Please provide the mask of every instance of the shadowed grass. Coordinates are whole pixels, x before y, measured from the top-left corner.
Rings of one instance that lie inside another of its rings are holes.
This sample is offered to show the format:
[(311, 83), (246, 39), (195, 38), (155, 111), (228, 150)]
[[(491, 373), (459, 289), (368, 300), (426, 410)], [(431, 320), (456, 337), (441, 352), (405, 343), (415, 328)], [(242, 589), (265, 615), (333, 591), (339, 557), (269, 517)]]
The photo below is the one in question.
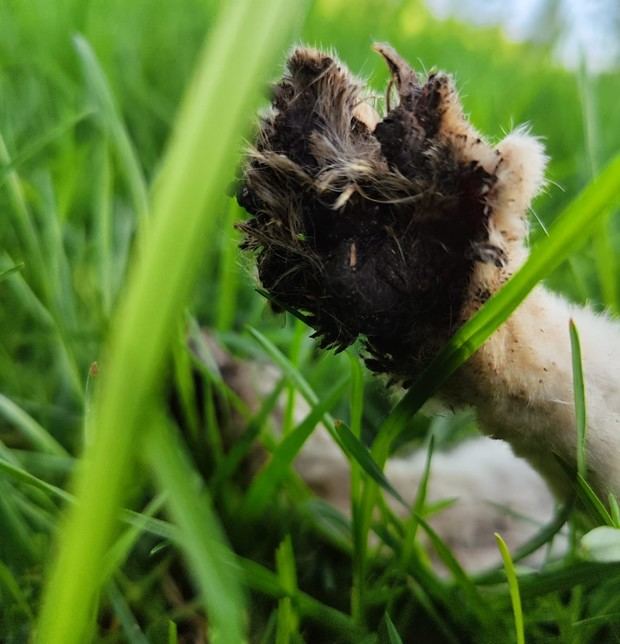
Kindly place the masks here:
[(161, 488), (168, 491), (167, 503), (172, 517), (179, 528), (180, 544), (188, 559), (194, 576), (202, 592), (206, 610), (212, 621), (209, 628), (209, 636), (224, 642), (242, 642), (245, 630), (244, 603), (233, 555), (227, 547), (216, 516), (212, 510), (207, 491), (201, 485), (199, 476), (193, 471), (190, 461), (182, 451), (168, 424), (162, 418), (154, 419), (146, 438), (146, 456), (153, 473)]

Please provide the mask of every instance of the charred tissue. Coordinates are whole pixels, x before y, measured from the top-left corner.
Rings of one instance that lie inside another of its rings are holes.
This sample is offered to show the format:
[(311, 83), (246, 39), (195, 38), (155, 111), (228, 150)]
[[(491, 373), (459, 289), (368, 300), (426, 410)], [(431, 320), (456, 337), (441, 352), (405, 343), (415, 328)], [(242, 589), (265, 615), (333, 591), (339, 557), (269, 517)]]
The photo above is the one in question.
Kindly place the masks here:
[(452, 79), (444, 73), (431, 73), (423, 79), (388, 45), (374, 45), (389, 67), (391, 79), (386, 92), (384, 115), (378, 114), (372, 92), (333, 56), (303, 47), (291, 53), (284, 76), (273, 88), (271, 109), (262, 117), (257, 135), (247, 154), (237, 194), (238, 203), (251, 215), (238, 225), (244, 235), (242, 248), (255, 254), (260, 282), (274, 304), (301, 314), (314, 329), (321, 346), (342, 350), (361, 337), (367, 366), (407, 385), (463, 321), (463, 310), (475, 262), (502, 263), (502, 250), (489, 243), (488, 224), (492, 212), (496, 170), (501, 162), (464, 117)]

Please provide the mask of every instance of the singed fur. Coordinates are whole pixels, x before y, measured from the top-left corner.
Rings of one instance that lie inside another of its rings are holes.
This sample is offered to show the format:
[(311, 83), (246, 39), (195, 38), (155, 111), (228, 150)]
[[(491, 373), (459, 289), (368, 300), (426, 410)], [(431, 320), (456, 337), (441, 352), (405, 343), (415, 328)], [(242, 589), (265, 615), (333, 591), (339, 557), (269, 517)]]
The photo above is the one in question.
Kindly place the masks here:
[[(452, 333), (516, 272), (527, 258), (528, 206), (543, 184), (546, 158), (542, 144), (521, 127), (493, 147), (466, 119), (452, 80), (446, 74), (434, 74), (421, 83), (412, 69), (386, 44), (376, 47), (389, 64), (400, 102), (382, 117), (375, 111), (365, 87), (334, 58), (310, 49), (298, 49), (291, 55), (286, 76), (276, 88), (273, 109), (264, 120), (244, 173), (239, 201), (253, 216), (241, 226), (246, 235), (245, 247), (257, 251), (260, 279), (276, 303), (302, 313), (325, 345), (342, 348), (360, 336), (365, 340), (368, 366), (407, 385)], [(581, 335), (588, 410), (587, 445), (588, 478), (600, 494), (620, 494), (620, 326), (609, 318), (574, 306), (540, 285), (438, 394), (447, 404), (475, 406), (483, 432), (506, 441), (543, 475), (556, 495), (565, 495), (570, 487), (566, 469), (575, 471), (577, 448), (568, 324), (572, 317)]]

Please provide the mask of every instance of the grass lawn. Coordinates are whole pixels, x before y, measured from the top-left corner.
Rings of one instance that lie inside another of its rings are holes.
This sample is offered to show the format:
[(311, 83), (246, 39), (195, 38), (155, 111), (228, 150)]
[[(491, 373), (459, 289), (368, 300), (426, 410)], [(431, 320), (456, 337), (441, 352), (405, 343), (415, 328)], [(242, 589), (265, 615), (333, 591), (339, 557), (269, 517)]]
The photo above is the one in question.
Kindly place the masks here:
[[(434, 19), (419, 1), (361, 0), (354, 5), (340, 0), (146, 1), (16, 0), (0, 4), (0, 438), (0, 640), (9, 643), (156, 642), (361, 642), (541, 642), (576, 643), (620, 641), (620, 561), (598, 561), (596, 548), (584, 550), (581, 537), (599, 524), (620, 529), (620, 513), (612, 500), (605, 506), (581, 483), (579, 503), (542, 531), (528, 549), (546, 548), (564, 522), (572, 543), (566, 556), (533, 573), (498, 539), (498, 568), (484, 575), (469, 576), (423, 521), (430, 512), (422, 491), (408, 519), (396, 518), (385, 501), (390, 487), (379, 468), (403, 436), (424, 448), (435, 419), (421, 408), (443, 381), (487, 338), (541, 279), (572, 299), (620, 314), (618, 196), (620, 192), (620, 70), (595, 76), (561, 69), (543, 46), (509, 43), (499, 31)], [(254, 284), (232, 223), (246, 216), (229, 195), (244, 142), (291, 45), (300, 41), (331, 49), (376, 88), (385, 86), (386, 70), (370, 44), (387, 40), (420, 69), (441, 68), (454, 74), (473, 124), (494, 140), (524, 121), (544, 140), (551, 158), (548, 190), (534, 203), (531, 261), (454, 338), (397, 406), (352, 349), (340, 354), (316, 351), (308, 328), (291, 316), (272, 314)], [(315, 498), (289, 466), (311, 427), (294, 419), (295, 400), (306, 399), (314, 423), (321, 418), (351, 460), (351, 520)], [(206, 328), (239, 360), (274, 362), (282, 375), (255, 411), (233, 394), (209, 360), (199, 361), (187, 346), (201, 344), (200, 328)], [(224, 427), (230, 414), (273, 455), (251, 486), (239, 466), (252, 448), (248, 439), (227, 450)], [(457, 416), (445, 420), (434, 449), (476, 431)], [(438, 576), (419, 542), (421, 533), (432, 539), (450, 576)], [(274, 437), (271, 411), (283, 395), (282, 436)], [(620, 532), (608, 532), (617, 550)]]

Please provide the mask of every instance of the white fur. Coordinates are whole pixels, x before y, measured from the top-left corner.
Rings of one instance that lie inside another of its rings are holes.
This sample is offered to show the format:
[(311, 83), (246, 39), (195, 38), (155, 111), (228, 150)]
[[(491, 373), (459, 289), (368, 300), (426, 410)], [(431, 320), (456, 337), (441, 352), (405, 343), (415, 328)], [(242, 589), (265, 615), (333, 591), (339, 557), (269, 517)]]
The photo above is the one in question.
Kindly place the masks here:
[[(587, 435), (587, 463), (589, 480), (601, 495), (620, 493), (620, 325), (608, 317), (573, 305), (541, 286), (534, 290), (514, 313), (455, 377), (444, 393), (449, 402), (476, 407), (483, 431), (510, 443), (517, 454), (526, 458), (545, 477), (556, 494), (563, 496), (569, 491), (569, 481), (558, 459), (572, 470), (576, 470), (577, 448), (569, 326), (571, 318), (575, 321), (581, 340), (588, 412)], [(482, 287), (494, 292), (523, 264), (528, 254), (526, 243), (528, 229), (527, 212), (531, 201), (544, 184), (544, 171), (547, 159), (541, 142), (521, 129), (508, 135), (498, 146), (497, 183), (491, 196), (492, 214), (489, 224), (489, 239), (505, 251), (507, 262), (501, 269), (490, 263), (477, 263), (470, 287), (471, 293)], [(469, 317), (479, 305), (473, 299), (465, 306), (464, 317)]]

